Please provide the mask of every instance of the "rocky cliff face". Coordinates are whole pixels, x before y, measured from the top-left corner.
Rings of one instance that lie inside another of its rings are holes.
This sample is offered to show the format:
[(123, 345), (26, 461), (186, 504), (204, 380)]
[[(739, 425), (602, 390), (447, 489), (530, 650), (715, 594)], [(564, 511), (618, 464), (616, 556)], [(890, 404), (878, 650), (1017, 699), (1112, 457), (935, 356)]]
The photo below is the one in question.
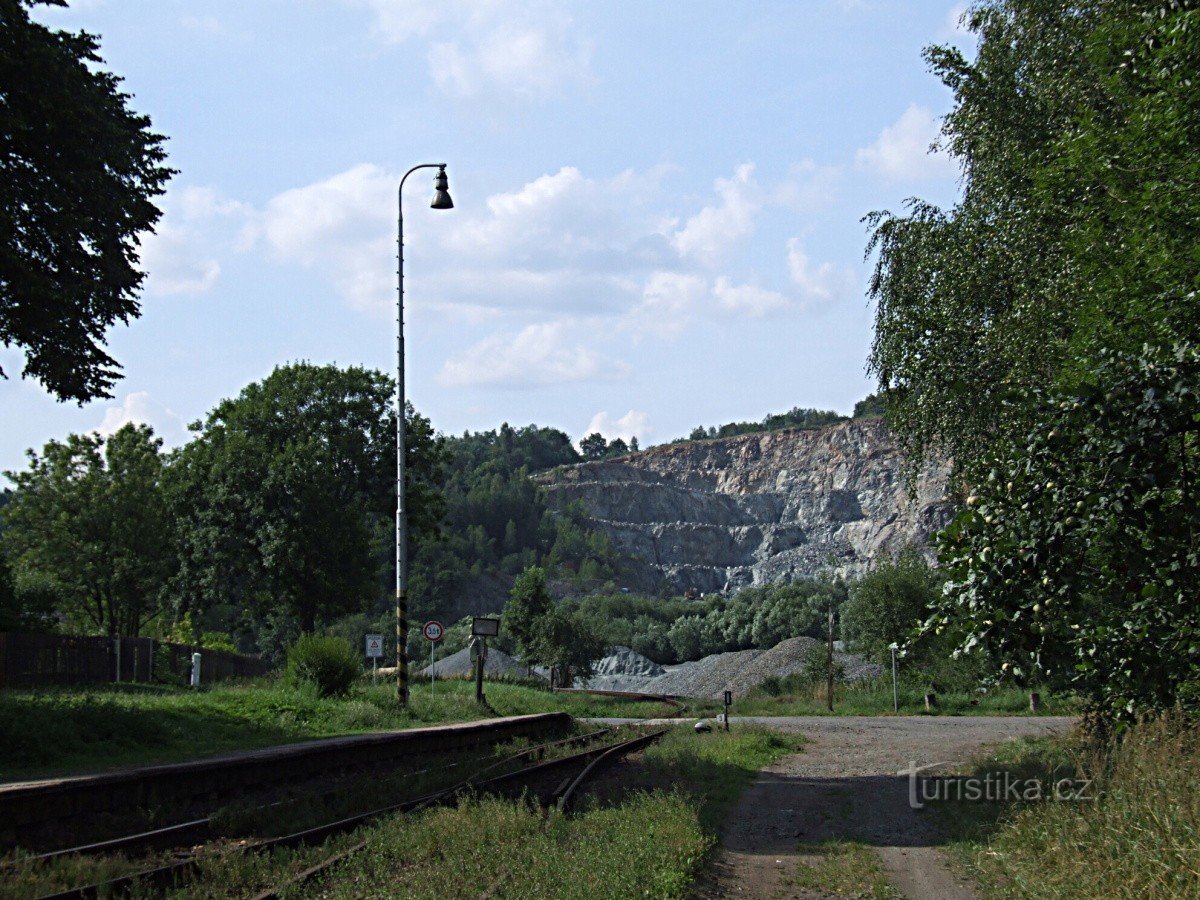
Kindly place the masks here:
[(632, 588), (654, 591), (664, 580), (677, 592), (691, 588), (711, 592), (814, 576), (821, 572), (851, 577), (863, 572), (882, 554), (894, 554), (909, 541), (922, 544), (949, 520), (945, 469), (932, 468), (919, 476), (916, 499), (910, 498), (902, 475), (902, 458), (880, 420), (857, 420), (814, 431), (787, 430), (666, 446), (612, 460), (574, 465), (539, 476), (553, 509), (580, 500), (594, 521), (634, 563)]

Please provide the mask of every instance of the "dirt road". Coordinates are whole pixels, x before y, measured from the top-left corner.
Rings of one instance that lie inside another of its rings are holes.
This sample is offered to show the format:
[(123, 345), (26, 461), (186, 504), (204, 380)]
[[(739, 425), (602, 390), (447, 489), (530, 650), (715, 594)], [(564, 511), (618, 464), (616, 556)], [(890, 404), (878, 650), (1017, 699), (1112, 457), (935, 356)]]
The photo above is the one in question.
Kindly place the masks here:
[(967, 761), (984, 747), (1026, 735), (1044, 735), (1067, 730), (1074, 720), (1064, 717), (753, 717), (745, 719), (783, 730), (800, 731), (810, 740), (803, 752), (785, 758), (763, 772), (735, 805), (722, 832), (722, 848), (712, 879), (702, 892), (702, 897), (807, 898), (825, 896), (805, 892), (790, 884), (789, 876), (805, 858), (803, 845), (838, 838), (863, 842), (877, 849), (888, 878), (907, 898), (939, 900), (974, 897), (971, 889), (952, 874), (939, 847), (938, 835), (925, 814), (910, 808), (908, 776), (900, 774), (915, 766), (951, 766)]

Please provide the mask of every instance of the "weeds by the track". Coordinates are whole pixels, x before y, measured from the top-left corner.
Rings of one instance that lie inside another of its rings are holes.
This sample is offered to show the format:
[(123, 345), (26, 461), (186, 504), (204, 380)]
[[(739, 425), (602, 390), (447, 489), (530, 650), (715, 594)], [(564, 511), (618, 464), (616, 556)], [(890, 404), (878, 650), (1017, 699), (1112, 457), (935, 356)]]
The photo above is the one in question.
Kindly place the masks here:
[(680, 728), (646, 751), (641, 764), (634, 764), (625, 790), (609, 802), (583, 801), (580, 813), (545, 820), (541, 811), (525, 802), (488, 798), (469, 799), (456, 808), (430, 809), (417, 814), (390, 816), (352, 834), (338, 836), (318, 846), (260, 854), (218, 854), (200, 864), (199, 876), (171, 894), (190, 898), (248, 896), (272, 886), (283, 886), (307, 867), (365, 839), (368, 845), (310, 883), (284, 887), (284, 897), (529, 898), (573, 898), (684, 897), (716, 838), (716, 827), (728, 807), (759, 768), (800, 745), (799, 738), (750, 729), (699, 735)]
[(716, 829), (728, 808), (761, 767), (800, 746), (801, 738), (753, 728), (699, 735), (689, 729), (677, 729), (646, 750), (640, 763), (621, 773), (624, 790), (611, 804), (584, 801), (578, 816), (554, 817), (546, 828), (539, 812), (523, 803), (488, 799), (415, 817), (396, 818), (376, 829), (368, 849), (293, 896), (452, 898), (540, 898), (573, 900), (639, 897), (672, 898), (687, 896), (694, 878), (716, 840)]

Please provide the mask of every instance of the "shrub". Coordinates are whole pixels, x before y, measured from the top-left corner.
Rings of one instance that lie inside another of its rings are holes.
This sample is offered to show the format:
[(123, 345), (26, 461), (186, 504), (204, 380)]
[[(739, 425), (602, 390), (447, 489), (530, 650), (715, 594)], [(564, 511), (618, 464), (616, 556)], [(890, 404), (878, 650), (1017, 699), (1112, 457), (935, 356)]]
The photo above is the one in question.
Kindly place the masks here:
[(176, 672), (173, 668), (174, 658), (171, 648), (158, 642), (154, 649), (152, 664), (152, 677), (154, 681), (163, 684), (178, 686), (184, 686), (189, 682), (186, 674)]
[[(829, 668), (828, 661), (828, 647), (820, 644), (815, 644), (808, 650), (800, 675), (809, 682), (821, 682), (827, 680)], [(833, 674), (835, 681), (842, 681), (845, 675), (844, 666), (835, 658), (833, 664)]]
[(287, 655), (287, 675), (294, 684), (311, 683), (322, 696), (344, 696), (361, 673), (362, 667), (357, 653), (347, 640), (342, 638), (303, 633), (289, 649)]
[(775, 697), (779, 696), (782, 692), (783, 688), (782, 682), (780, 677), (775, 675), (768, 675), (758, 686), (760, 691), (770, 696)]
[(895, 561), (883, 560), (849, 587), (849, 597), (842, 610), (842, 634), (849, 650), (881, 664), (890, 663), (889, 646), (893, 643), (904, 646), (941, 597), (942, 576), (930, 566), (918, 550), (911, 546), (904, 549)]
[(200, 638), (200, 644), (203, 648), (236, 654), (240, 652), (231, 635), (226, 632), (214, 631), (205, 631)]

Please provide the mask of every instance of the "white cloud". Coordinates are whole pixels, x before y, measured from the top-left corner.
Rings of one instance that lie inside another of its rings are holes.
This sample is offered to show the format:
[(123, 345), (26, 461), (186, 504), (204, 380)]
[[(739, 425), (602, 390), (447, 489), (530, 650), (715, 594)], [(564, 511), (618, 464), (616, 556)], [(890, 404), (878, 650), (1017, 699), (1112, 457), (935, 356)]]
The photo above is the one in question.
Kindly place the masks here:
[(438, 377), (440, 384), (452, 387), (485, 386), (530, 387), (588, 381), (607, 381), (625, 377), (629, 371), (628, 364), (607, 358), (581, 343), (571, 341), (572, 322), (566, 321), (530, 324), (516, 334), (496, 334), (486, 338), (462, 354), (446, 361)]
[(852, 271), (829, 262), (814, 265), (805, 250), (801, 239), (793, 237), (787, 243), (789, 272), (803, 304), (809, 309), (841, 299), (851, 294), (856, 286), (856, 277)]
[[(750, 163), (714, 185), (719, 201), (704, 207), (680, 228), (660, 183), (670, 170), (626, 171), (610, 177), (592, 177), (568, 165), (473, 203), (464, 202), (451, 214), (424, 212), (413, 188), (406, 212), (421, 216), (420, 227), (406, 229), (406, 261), (420, 274), (421, 288), (410, 300), (453, 321), (476, 325), (503, 318), (507, 330), (448, 360), (440, 376), (446, 385), (555, 383), (569, 380), (617, 377), (621, 369), (593, 348), (602, 332), (675, 339), (699, 318), (730, 315), (756, 317), (826, 299), (839, 291), (841, 270), (828, 265), (813, 268), (805, 258), (789, 261), (798, 291), (771, 289), (769, 273), (713, 271), (690, 258), (697, 254), (707, 263), (752, 229), (754, 216), (764, 204), (787, 201), (796, 207), (823, 202), (836, 171), (804, 162), (790, 172), (787, 189), (759, 190)], [(320, 181), (277, 194), (259, 211), (246, 214), (243, 245), (263, 249), (275, 260), (308, 269), (328, 281), (351, 306), (391, 317), (394, 302), (395, 174), (365, 162)], [(197, 193), (186, 198), (195, 215), (233, 214), (242, 210), (216, 195)], [(600, 330), (537, 323), (582, 320), (606, 323)], [(518, 360), (512, 348), (517, 345), (530, 354)]]
[(387, 263), (394, 255), (394, 199), (399, 177), (371, 164), (361, 164), (325, 180), (276, 194), (245, 228), (244, 239), (249, 247), (263, 242), (275, 259), (322, 271), (331, 279), (337, 291), (357, 308), (369, 310), (391, 309), (395, 287), (393, 267)]
[(785, 308), (790, 305), (788, 300), (780, 293), (762, 288), (752, 284), (734, 286), (728, 277), (722, 276), (716, 279), (713, 288), (713, 293), (720, 307), (728, 312), (745, 314), (751, 317), (761, 317), (770, 312)]
[(625, 326), (639, 333), (649, 333), (668, 338), (677, 337), (686, 327), (699, 310), (709, 293), (706, 279), (691, 274), (668, 271), (656, 271), (649, 276), (643, 288), (641, 301), (628, 315)]
[(753, 232), (755, 217), (761, 207), (761, 192), (754, 179), (754, 164), (747, 163), (738, 167), (732, 179), (716, 179), (715, 189), (720, 198), (719, 205), (709, 205), (687, 220), (686, 225), (672, 236), (672, 244), (680, 255), (711, 264), (726, 256), (732, 245)]
[(642, 174), (628, 170), (610, 178), (589, 179), (574, 167), (567, 166), (552, 174), (539, 176), (514, 191), (497, 193), (487, 197), (485, 213), (458, 217), (445, 242), (446, 250), (457, 255), (486, 256), (507, 263), (525, 264), (535, 259), (596, 270), (612, 270), (615, 264), (626, 268), (630, 259), (646, 262), (668, 260), (670, 252), (664, 236), (656, 232), (661, 216), (652, 210), (648, 198), (657, 196), (664, 169), (658, 168)]
[(843, 172), (842, 166), (824, 166), (807, 159), (790, 167), (788, 177), (773, 190), (771, 199), (773, 203), (801, 213), (812, 213), (826, 209), (836, 202)]
[(167, 446), (181, 444), (186, 438), (187, 433), (182, 419), (168, 408), (154, 400), (148, 392), (141, 391), (128, 393), (119, 405), (106, 407), (102, 421), (94, 432), (108, 438), (127, 423), (150, 425)]
[(874, 143), (856, 151), (856, 165), (861, 169), (878, 174), (889, 180), (904, 181), (951, 177), (957, 173), (954, 163), (945, 152), (930, 150), (940, 136), (940, 124), (931, 111), (913, 102), (895, 123), (884, 128)]
[(561, 5), (543, 0), (437, 0), (356, 0), (374, 10), (377, 35), (386, 42), (401, 44), (415, 39), (428, 41), (427, 59), (430, 75), (441, 91), (460, 99), (482, 99), (499, 96), (531, 101), (560, 95), (568, 85), (591, 82), (591, 43), (578, 35), (573, 21)]
[[(423, 285), (418, 303), (476, 321), (504, 310), (529, 309), (614, 312), (626, 308), (640, 289), (641, 270), (675, 257), (663, 235), (656, 232), (661, 216), (646, 198), (656, 196), (662, 169), (592, 180), (571, 166), (539, 177), (514, 191), (492, 194), (484, 204), (463, 204), (452, 213), (432, 213), (418, 228), (406, 228), (406, 261), (419, 263)], [(395, 191), (399, 176), (371, 164), (360, 164), (321, 181), (279, 193), (244, 229), (244, 245), (266, 247), (274, 259), (303, 266), (329, 277), (336, 290), (356, 308), (390, 313), (394, 299)], [(406, 191), (406, 214), (426, 215), (417, 202), (419, 181), (415, 175)]]
[(649, 418), (646, 412), (630, 409), (626, 414), (614, 420), (606, 410), (595, 414), (581, 436), (599, 433), (610, 441), (619, 437), (627, 443), (636, 437), (640, 443), (644, 443), (648, 435), (653, 434), (648, 424)]
[(249, 213), (248, 206), (224, 197), (212, 188), (192, 186), (168, 194), (164, 204), (164, 215), (153, 233), (142, 236), (140, 243), (140, 262), (147, 274), (146, 289), (148, 293), (162, 295), (205, 293), (213, 288), (220, 278), (221, 266), (215, 255), (231, 251), (229, 235)]

